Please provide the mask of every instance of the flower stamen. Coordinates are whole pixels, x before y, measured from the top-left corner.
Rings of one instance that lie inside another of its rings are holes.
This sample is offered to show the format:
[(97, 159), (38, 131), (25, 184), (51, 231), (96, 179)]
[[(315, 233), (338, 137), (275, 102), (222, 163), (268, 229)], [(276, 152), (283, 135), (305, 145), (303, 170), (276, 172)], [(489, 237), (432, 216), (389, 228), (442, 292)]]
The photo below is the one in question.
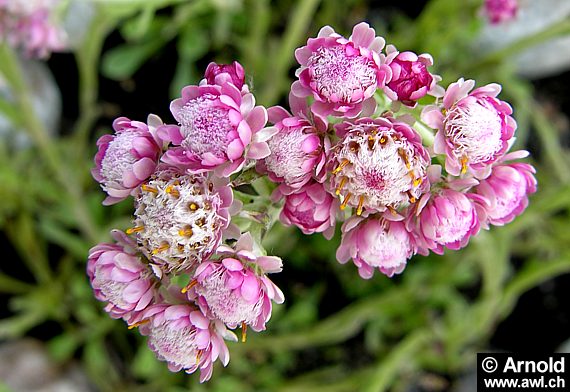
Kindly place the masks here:
[(341, 192), (347, 180), (346, 176), (345, 178), (344, 176), (340, 181), (339, 185), (337, 187), (335, 193), (337, 196), (340, 195)]
[(152, 255), (155, 255), (164, 251), (168, 250), (170, 247), (170, 245), (166, 242), (160, 246), (152, 251)]
[(153, 194), (158, 194), (158, 189), (154, 187), (150, 186), (146, 184), (142, 184), (144, 185), (141, 185), (141, 189), (146, 192), (155, 193)]
[(244, 343), (246, 342), (247, 336), (247, 325), (246, 323), (242, 321), (241, 325), (242, 331), (241, 342)]
[(350, 162), (347, 158), (340, 163), (338, 167), (333, 170), (332, 173), (334, 175), (338, 174), (343, 168), (347, 166)]
[(181, 289), (181, 293), (184, 294), (187, 292), (199, 282), (195, 279), (192, 279), (188, 285), (187, 285)]
[(340, 207), (341, 210), (344, 210), (346, 207), (352, 196), (351, 192), (350, 194), (349, 192), (344, 198), (344, 199)]
[(126, 231), (126, 234), (130, 235), (135, 233), (144, 231), (144, 226), (140, 225), (142, 226), (137, 226), (130, 228), (129, 227)]

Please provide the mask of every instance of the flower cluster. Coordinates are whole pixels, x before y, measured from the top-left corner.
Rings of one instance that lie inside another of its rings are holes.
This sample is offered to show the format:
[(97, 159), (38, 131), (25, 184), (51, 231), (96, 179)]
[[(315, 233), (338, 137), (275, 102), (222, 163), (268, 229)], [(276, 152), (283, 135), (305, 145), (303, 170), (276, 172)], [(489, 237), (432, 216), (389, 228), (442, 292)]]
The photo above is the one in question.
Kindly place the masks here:
[[(300, 65), (289, 95), (289, 108), (256, 106), (241, 64), (209, 64), (200, 84), (185, 87), (169, 107), (177, 124), (166, 124), (152, 114), (145, 123), (121, 117), (113, 122), (114, 134), (100, 137), (93, 175), (108, 195), (103, 204), (114, 204), (131, 196), (134, 200), (133, 226), (125, 231), (112, 231), (116, 242), (100, 244), (91, 249), (87, 269), (97, 299), (104, 301), (111, 316), (123, 320), (149, 338), (149, 346), (172, 370), (201, 371), (201, 381), (210, 379), (213, 363), (219, 358), (225, 367), (230, 357), (224, 340), (238, 340), (231, 330), (240, 327), (245, 342), (247, 328), (264, 331), (274, 303), (284, 302), (283, 293), (267, 276), (282, 270), (281, 258), (265, 255), (260, 236), (272, 223), (270, 209), (280, 208), (279, 220), (285, 225), (298, 227), (304, 234), (322, 233), (329, 240), (340, 223), (342, 236), (336, 255), (340, 264), (352, 260), (362, 278), (371, 278), (376, 269), (389, 277), (402, 272), (413, 255), (461, 249), (479, 230), (510, 222), (526, 208), (529, 195), (537, 190), (532, 165), (513, 161), (529, 155), (524, 151), (510, 152), (516, 128), (510, 105), (499, 99), (500, 85), (492, 84), (476, 88), (474, 81), (461, 79), (443, 89), (440, 77), (429, 70), (434, 62), (430, 55), (396, 50), (364, 22), (356, 25), (348, 39), (327, 26), (294, 53)], [(255, 180), (274, 190), (271, 195), (252, 194), (253, 187), (241, 187)]]
[(482, 10), (482, 12), (491, 24), (495, 25), (510, 21), (516, 18), (519, 8), (518, 0), (485, 0)]
[(46, 57), (53, 51), (59, 51), (65, 48), (66, 44), (66, 35), (64, 30), (53, 21), (53, 10), (57, 7), (60, 0), (0, 0), (0, 42), (5, 41), (12, 46), (21, 49), (29, 56), (42, 58)]
[(231, 65), (210, 64), (200, 85), (184, 87), (180, 98), (172, 102), (171, 111), (178, 125), (165, 124), (156, 115), (149, 115), (146, 122), (134, 121), (121, 116), (113, 122), (114, 134), (100, 137), (92, 175), (108, 195), (102, 204), (111, 205), (132, 196), (134, 203), (133, 225), (124, 232), (117, 230), (112, 231), (115, 242), (99, 244), (90, 250), (87, 269), (96, 298), (106, 303), (105, 309), (113, 318), (121, 318), (148, 338), (149, 346), (173, 371), (184, 370), (189, 373), (200, 370), (200, 381), (206, 381), (211, 377), (214, 362), (219, 358), (225, 367), (229, 360), (229, 352), (224, 340), (238, 340), (230, 330), (240, 326), (244, 341), (248, 325), (255, 331), (262, 331), (271, 316), (272, 302), (281, 303), (285, 300), (280, 289), (266, 275), (282, 271), (281, 258), (266, 255), (256, 239), (248, 232), (241, 233), (239, 228), (231, 222), (232, 215), (240, 212), (241, 202), (235, 199), (229, 176), (269, 155), (268, 139), (277, 131), (274, 127), (266, 127), (268, 116), (265, 107), (255, 105), (255, 99), (244, 82), (244, 69), (237, 62)]

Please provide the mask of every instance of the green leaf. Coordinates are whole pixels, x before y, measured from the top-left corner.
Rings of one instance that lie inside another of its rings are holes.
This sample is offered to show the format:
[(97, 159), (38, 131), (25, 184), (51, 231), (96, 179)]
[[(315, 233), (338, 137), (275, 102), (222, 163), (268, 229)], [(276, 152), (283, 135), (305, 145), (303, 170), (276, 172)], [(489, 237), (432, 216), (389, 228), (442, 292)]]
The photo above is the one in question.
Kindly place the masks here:
[(136, 71), (140, 68), (145, 61), (149, 58), (161, 47), (163, 43), (162, 39), (156, 39), (149, 42), (132, 45), (122, 45), (112, 49), (104, 54), (102, 64), (102, 73), (107, 77), (116, 80), (124, 80), (133, 76)]
[(69, 360), (73, 355), (76, 350), (79, 346), (81, 342), (81, 340), (77, 334), (67, 332), (57, 336), (49, 341), (47, 344), (47, 346), (51, 356), (58, 362), (63, 362)]

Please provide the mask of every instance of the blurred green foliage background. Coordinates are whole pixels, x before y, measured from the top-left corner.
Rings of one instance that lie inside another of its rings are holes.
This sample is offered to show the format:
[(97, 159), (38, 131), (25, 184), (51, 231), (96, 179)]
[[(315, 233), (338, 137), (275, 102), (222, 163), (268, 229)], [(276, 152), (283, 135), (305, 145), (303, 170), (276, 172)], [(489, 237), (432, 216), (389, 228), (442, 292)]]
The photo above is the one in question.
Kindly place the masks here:
[[(79, 360), (95, 389), (103, 391), (357, 391), (407, 390), (411, 384), (426, 384), (443, 391), (476, 362), (475, 352), (484, 351), (498, 323), (510, 314), (523, 292), (570, 270), (569, 224), (570, 218), (570, 162), (567, 145), (561, 144), (561, 131), (535, 93), (531, 83), (516, 76), (512, 56), (527, 47), (559, 35), (570, 34), (570, 21), (561, 22), (534, 36), (492, 53), (475, 52), (471, 46), (484, 21), (477, 14), (482, 1), (431, 0), (413, 20), (391, 2), (369, 2), (361, 0), (273, 0), (93, 0), (93, 15), (85, 39), (73, 52), (78, 80), (64, 81), (77, 87), (63, 102), (77, 102), (77, 117), (62, 122), (61, 134), (51, 137), (29, 106), (35, 89), (24, 79), (17, 55), (4, 45), (0, 52), (0, 69), (13, 91), (14, 99), (0, 101), (0, 112), (18, 128), (27, 131), (34, 145), (16, 150), (0, 143), (0, 223), (3, 254), (0, 266), (0, 297), (1, 301), (0, 342), (31, 336), (44, 340), (54, 361), (62, 365)], [(122, 321), (110, 319), (93, 296), (85, 272), (87, 250), (98, 242), (109, 241), (109, 229), (130, 227), (131, 202), (102, 208), (103, 194), (89, 175), (97, 137), (111, 130), (112, 115), (132, 115), (100, 100), (101, 83), (121, 85), (131, 106), (159, 107), (164, 121), (173, 122), (168, 113), (169, 98), (177, 97), (182, 86), (198, 82), (209, 61), (243, 63), (258, 103), (267, 106), (284, 102), (294, 76), (294, 50), (328, 24), (347, 36), (354, 24), (364, 19), (398, 49), (432, 54), (444, 86), (462, 76), (475, 79), (478, 85), (496, 81), (504, 86), (501, 98), (512, 103), (518, 124), (517, 148), (531, 148), (540, 186), (525, 214), (508, 225), (480, 233), (466, 249), (441, 256), (414, 257), (402, 275), (392, 279), (377, 274), (372, 280), (362, 281), (352, 265), (339, 266), (334, 257), (339, 234), (329, 243), (320, 236), (305, 237), (292, 228), (275, 227), (264, 242), (269, 253), (283, 257), (285, 270), (273, 279), (286, 293), (286, 304), (276, 307), (266, 333), (249, 334), (247, 343), (229, 343), (231, 362), (224, 370), (218, 363), (211, 381), (201, 386), (196, 375), (170, 373), (164, 363), (158, 362), (136, 331), (129, 331)], [(154, 78), (140, 78), (146, 65), (164, 61), (164, 72)], [(136, 90), (143, 87), (155, 91), (156, 101), (146, 103)]]

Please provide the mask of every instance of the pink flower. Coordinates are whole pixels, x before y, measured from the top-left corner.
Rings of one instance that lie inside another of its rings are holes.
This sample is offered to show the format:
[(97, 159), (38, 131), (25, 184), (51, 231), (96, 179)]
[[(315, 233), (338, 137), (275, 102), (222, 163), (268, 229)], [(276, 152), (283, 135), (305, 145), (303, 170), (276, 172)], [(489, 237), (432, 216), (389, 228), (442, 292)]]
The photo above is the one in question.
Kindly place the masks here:
[(412, 237), (406, 230), (403, 223), (372, 217), (365, 219), (354, 215), (346, 221), (342, 227), (343, 234), (340, 245), (336, 253), (337, 260), (344, 265), (350, 258), (358, 268), (359, 275), (365, 279), (371, 278), (376, 268), (389, 277), (402, 272), (406, 266), (407, 260), (415, 254), (416, 250)]
[[(528, 195), (535, 192), (537, 188), (537, 183), (534, 176), (535, 170), (531, 165), (524, 163), (513, 163), (505, 164), (501, 163), (492, 167), (492, 173), (475, 188), (475, 192), (479, 195), (483, 197), (486, 203), (481, 203), (485, 210), (487, 221), (494, 225), (501, 226), (512, 221), (517, 216), (521, 214), (526, 208), (528, 204)], [(516, 154), (520, 157), (523, 155)]]
[(53, 23), (54, 11), (59, 0), (4, 0), (0, 2), (0, 41), (6, 41), (13, 47), (23, 49), (28, 56), (40, 58), (48, 57), (52, 51), (60, 51), (66, 48), (66, 36), (64, 29)]
[(265, 274), (263, 270), (257, 263), (257, 259), (251, 260), (244, 258), (240, 260), (233, 257), (227, 257), (218, 262), (208, 261), (199, 265), (194, 276), (195, 285), (194, 290), (198, 297), (197, 303), (204, 312), (223, 322), (231, 329), (241, 325), (244, 332), (247, 325), (251, 326), (253, 330), (259, 331), (265, 330), (265, 323), (270, 320), (272, 307), (271, 300), (281, 304), (284, 299), (280, 290)]
[(491, 24), (498, 24), (509, 21), (515, 19), (518, 11), (518, 0), (485, 0), (483, 11), (486, 16)]
[(166, 163), (196, 172), (202, 172), (217, 169), (218, 174), (226, 177), (240, 170), (247, 159), (262, 159), (270, 154), (266, 141), (275, 131), (271, 128), (263, 129), (267, 121), (267, 113), (264, 107), (255, 105), (254, 96), (245, 90), (241, 91), (227, 78), (215, 78), (223, 83), (219, 85), (186, 86), (182, 91), (182, 97), (172, 101), (170, 108), (173, 115), (180, 125), (161, 128), (160, 133), (163, 138), (171, 142), (175, 147), (169, 149), (161, 159)]
[(478, 233), (481, 226), (475, 205), (466, 194), (450, 189), (443, 189), (432, 195), (426, 194), (418, 203), (408, 218), (408, 229), (417, 235), (417, 242), (420, 247), (432, 250), (436, 253), (443, 254), (443, 246), (453, 250), (457, 250), (467, 245), (470, 238)]
[(395, 101), (399, 101), (408, 106), (414, 107), (417, 103), (416, 101), (420, 99), (430, 92), (436, 95), (443, 94), (443, 89), (435, 84), (442, 78), (430, 73), (426, 68), (433, 65), (433, 58), (428, 54), (417, 55), (410, 51), (398, 53), (393, 45), (388, 45), (387, 52), (389, 57), (396, 56), (388, 62), (392, 72), (392, 77), (389, 83), (384, 86), (384, 91), (389, 98)]
[(240, 91), (245, 84), (245, 73), (243, 68), (239, 62), (235, 61), (231, 64), (219, 64), (212, 62), (206, 67), (205, 75), (206, 83), (210, 85), (222, 85), (226, 81), (233, 83)]
[(90, 249), (87, 267), (87, 272), (96, 297), (100, 301), (107, 302), (105, 309), (113, 318), (123, 318), (128, 322), (134, 316), (148, 307), (155, 297), (154, 286), (157, 280), (148, 264), (143, 262), (140, 256), (135, 253), (136, 244), (124, 242), (124, 234), (115, 230), (113, 234), (118, 243), (114, 244), (106, 243), (99, 244)]
[(267, 143), (271, 152), (264, 160), (258, 161), (257, 167), (258, 171), (268, 173), (268, 177), (274, 182), (283, 184), (280, 189), (287, 189), (286, 193), (291, 193), (303, 186), (312, 178), (320, 174), (324, 166), (326, 158), (325, 153), (325, 147), (318, 133), (319, 131), (309, 120), (301, 117), (292, 116), (284, 109), (280, 107), (273, 107), (269, 110), (271, 122), (275, 123), (276, 132)]
[(304, 186), (295, 193), (291, 194), (285, 196), (285, 203), (280, 215), (280, 219), (282, 223), (288, 226), (293, 225), (297, 226), (305, 234), (322, 233), (328, 239), (333, 238), (336, 219), (336, 215), (339, 210), (339, 201), (329, 193), (325, 191), (323, 184), (316, 182), (312, 182)]
[(391, 70), (385, 63), (385, 57), (380, 52), (384, 46), (385, 42), (383, 38), (375, 36), (375, 31), (363, 22), (354, 27), (351, 35), (348, 40), (339, 35), (329, 26), (323, 27), (319, 32), (318, 37), (309, 39), (306, 46), (299, 48), (295, 51), (295, 57), (301, 66), (296, 73), (300, 79), (292, 84), (292, 93), (299, 97), (314, 96), (315, 102), (311, 108), (314, 113), (324, 118), (331, 113), (336, 116), (355, 117), (365, 108), (365, 115), (369, 115), (374, 111), (375, 105), (373, 95), (378, 87), (382, 88), (391, 77)]
[(512, 110), (509, 104), (496, 98), (502, 87), (497, 84), (491, 84), (481, 87), (469, 92), (474, 86), (474, 81), (460, 79), (456, 82), (451, 84), (448, 88), (443, 99), (443, 111), (435, 105), (427, 106), (422, 113), (422, 119), (431, 127), (437, 129), (434, 145), (434, 153), (446, 155), (445, 170), (455, 176), (471, 171), (476, 178), (484, 178), (489, 175), (491, 169), (490, 165), (502, 156), (506, 152), (512, 141), (517, 124), (511, 116)]
[(135, 234), (140, 245), (152, 256), (152, 261), (159, 265), (167, 272), (176, 272), (188, 270), (209, 257), (220, 244), (223, 232), (230, 224), (230, 210), (233, 200), (233, 193), (226, 181), (215, 177), (209, 178), (204, 175), (184, 175), (171, 170), (157, 172), (152, 179), (142, 186), (142, 191), (136, 199), (135, 227), (126, 232)]
[(147, 309), (144, 314), (144, 319), (139, 329), (141, 334), (148, 337), (148, 345), (156, 354), (159, 359), (167, 362), (170, 370), (176, 372), (184, 369), (188, 374), (200, 369), (200, 383), (209, 380), (212, 374), (213, 363), (219, 358), (225, 367), (229, 361), (229, 351), (223, 339), (236, 341), (237, 339), (233, 333), (227, 330), (220, 321), (211, 321), (198, 310), (192, 306), (183, 304), (179, 305), (157, 304)]
[(155, 116), (149, 116), (150, 128), (147, 124), (137, 121), (132, 121), (124, 117), (117, 118), (112, 124), (116, 135), (104, 135), (97, 141), (98, 151), (94, 159), (96, 167), (92, 169), (92, 176), (100, 183), (102, 188), (108, 195), (102, 204), (107, 205), (114, 204), (124, 199), (130, 195), (135, 195), (139, 186), (155, 171), (161, 150), (161, 143), (155, 133), (156, 127), (162, 125), (161, 121)]
[(381, 117), (376, 119), (362, 118), (352, 122), (345, 122), (336, 126), (337, 134), (343, 138), (333, 147), (329, 160), (329, 167), (333, 169), (330, 184), (336, 195), (342, 195), (341, 210), (348, 206), (357, 208), (357, 216), (364, 211), (371, 213), (389, 210), (393, 212), (398, 208), (415, 202), (426, 190), (429, 185), (425, 180), (427, 167), (430, 161), (428, 152), (422, 145), (421, 138), (408, 124), (391, 119)]

